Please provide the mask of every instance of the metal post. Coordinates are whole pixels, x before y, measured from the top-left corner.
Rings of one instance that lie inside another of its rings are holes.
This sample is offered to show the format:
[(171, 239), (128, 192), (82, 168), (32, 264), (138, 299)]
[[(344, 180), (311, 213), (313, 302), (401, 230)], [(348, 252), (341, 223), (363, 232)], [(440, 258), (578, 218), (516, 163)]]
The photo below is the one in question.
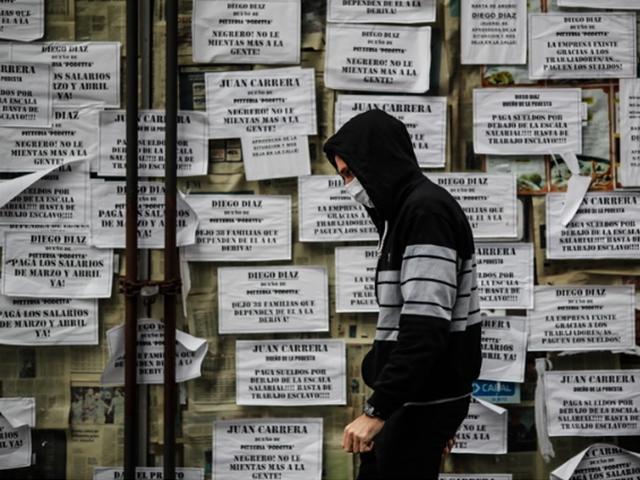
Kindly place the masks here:
[[(137, 203), (138, 185), (137, 151), (138, 141), (138, 2), (134, 0), (126, 0), (126, 130), (127, 153), (126, 176), (126, 285), (130, 286), (138, 281), (137, 248), (137, 231), (138, 207)], [(126, 302), (125, 315), (125, 411), (124, 472), (125, 480), (135, 480), (135, 471), (137, 460), (138, 435), (137, 400), (137, 323), (138, 305), (137, 296), (125, 287)]]
[[(166, 0), (166, 71), (166, 89), (165, 100), (166, 104), (165, 127), (165, 220), (164, 281), (170, 285), (178, 285), (179, 276), (176, 239), (177, 177), (177, 113), (178, 100), (177, 77), (178, 73), (177, 56), (177, 0)], [(164, 480), (175, 480), (175, 431), (177, 400), (177, 391), (175, 379), (176, 319), (176, 288), (166, 288), (164, 299), (164, 421), (164, 448), (163, 452), (164, 468)]]
[[(152, 109), (152, 92), (153, 21), (153, 0), (139, 0), (140, 32), (139, 38), (140, 62), (140, 106), (144, 109)], [(137, 466), (149, 466), (149, 426), (150, 422), (149, 407), (149, 385), (138, 385), (138, 426), (139, 430), (138, 453)], [(138, 257), (139, 279), (147, 282), (151, 277), (150, 255), (148, 250), (138, 250)], [(139, 318), (152, 318), (151, 303), (140, 302), (139, 309)]]

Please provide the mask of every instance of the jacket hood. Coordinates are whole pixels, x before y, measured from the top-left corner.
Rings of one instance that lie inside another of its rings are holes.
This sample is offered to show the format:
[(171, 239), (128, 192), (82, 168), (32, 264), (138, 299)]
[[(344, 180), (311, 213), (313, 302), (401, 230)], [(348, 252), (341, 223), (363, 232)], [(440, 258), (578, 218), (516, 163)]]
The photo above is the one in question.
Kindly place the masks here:
[(370, 212), (373, 218), (379, 215), (386, 220), (391, 220), (409, 191), (420, 181), (427, 181), (419, 167), (410, 137), (404, 124), (395, 118), (381, 110), (370, 110), (354, 117), (342, 126), (324, 145), (324, 151), (329, 161), (336, 167), (335, 158), (336, 153), (340, 156), (363, 186), (374, 204), (376, 213)]

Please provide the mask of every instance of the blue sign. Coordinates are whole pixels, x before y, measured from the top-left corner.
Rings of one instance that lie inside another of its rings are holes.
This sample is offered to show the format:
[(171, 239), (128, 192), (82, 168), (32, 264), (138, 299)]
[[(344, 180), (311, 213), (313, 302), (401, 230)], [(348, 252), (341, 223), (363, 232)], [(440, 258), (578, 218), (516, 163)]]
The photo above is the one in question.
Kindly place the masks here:
[(498, 382), (492, 381), (478, 380), (473, 383), (473, 396), (490, 402), (499, 404), (512, 403), (520, 403), (521, 399), (520, 392), (520, 384), (509, 382)]

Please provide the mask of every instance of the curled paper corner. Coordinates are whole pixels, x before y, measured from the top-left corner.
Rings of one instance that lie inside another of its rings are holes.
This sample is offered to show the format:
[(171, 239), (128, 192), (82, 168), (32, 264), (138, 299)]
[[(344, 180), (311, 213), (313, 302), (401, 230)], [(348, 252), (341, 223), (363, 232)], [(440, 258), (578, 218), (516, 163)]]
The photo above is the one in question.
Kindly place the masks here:
[(502, 415), (506, 413), (507, 411), (506, 409), (482, 399), (477, 397), (472, 397), (473, 399), (474, 400), (498, 415)]
[[(640, 346), (636, 344), (636, 346), (625, 349), (616, 349), (602, 350), (605, 351), (609, 351), (614, 354), (623, 354), (635, 356), (640, 356)], [(589, 353), (591, 350), (579, 350), (575, 351), (563, 351), (558, 353), (558, 357), (570, 356), (573, 355)]]
[(179, 249), (179, 270), (181, 282), (181, 295), (183, 311), (184, 317), (187, 318), (187, 302), (189, 293), (191, 289), (191, 283), (190, 270), (188, 262), (186, 258), (185, 259), (184, 247)]
[[(612, 444), (600, 443), (594, 443), (551, 472), (550, 476), (550, 480), (571, 480), (577, 469), (581, 467), (581, 463), (586, 459), (593, 449), (601, 449), (617, 451), (620, 454), (627, 456), (631, 460), (636, 462), (640, 461), (640, 454), (632, 451), (627, 450)], [(604, 470), (599, 472), (593, 472), (593, 475), (588, 478), (604, 478), (598, 475), (598, 473), (604, 473)]]
[(0, 181), (0, 209), (8, 203), (39, 180), (64, 166), (74, 163), (87, 161), (87, 158), (71, 158), (58, 165), (55, 165), (47, 169), (37, 171), (20, 176), (10, 180)]
[(546, 463), (555, 457), (555, 452), (548, 433), (547, 422), (547, 414), (545, 400), (546, 396), (544, 384), (544, 374), (547, 370), (552, 368), (551, 362), (546, 358), (536, 358), (535, 363), (535, 367), (537, 375), (534, 403), (535, 424), (538, 438), (538, 448)]
[(569, 480), (587, 453), (592, 447), (592, 445), (582, 451), (578, 454), (550, 473), (550, 480)]
[(563, 227), (567, 226), (573, 218), (578, 210), (587, 192), (592, 181), (592, 177), (580, 175), (580, 168), (576, 154), (572, 152), (564, 152), (559, 154), (572, 174), (568, 182), (566, 194), (565, 193), (564, 205), (560, 216), (560, 220)]
[(188, 195), (177, 189), (177, 208), (180, 209), (182, 208), (190, 212), (194, 219), (183, 229), (185, 238), (185, 242), (179, 243), (179, 247), (180, 246), (192, 245), (196, 243), (196, 234), (197, 228), (199, 224), (199, 218), (197, 213), (193, 207), (187, 202)]
[[(201, 366), (208, 351), (207, 339), (195, 337), (180, 330), (176, 330), (176, 382), (181, 383), (201, 376)], [(101, 385), (124, 385), (124, 361), (125, 355), (124, 334), (124, 323), (107, 331), (107, 343), (109, 354), (109, 358), (101, 376)], [(163, 364), (164, 323), (159, 320), (151, 318), (139, 318), (138, 323), (138, 331), (137, 340), (140, 356), (151, 359), (162, 358)], [(138, 364), (137, 384), (163, 384), (163, 366)]]
[(0, 414), (5, 418), (12, 428), (16, 429), (27, 424), (30, 427), (35, 428), (35, 398), (29, 397), (17, 397), (15, 398), (0, 398)]
[(615, 354), (618, 353), (635, 356), (640, 356), (640, 345), (637, 345), (633, 347), (628, 349), (612, 350), (610, 351)]

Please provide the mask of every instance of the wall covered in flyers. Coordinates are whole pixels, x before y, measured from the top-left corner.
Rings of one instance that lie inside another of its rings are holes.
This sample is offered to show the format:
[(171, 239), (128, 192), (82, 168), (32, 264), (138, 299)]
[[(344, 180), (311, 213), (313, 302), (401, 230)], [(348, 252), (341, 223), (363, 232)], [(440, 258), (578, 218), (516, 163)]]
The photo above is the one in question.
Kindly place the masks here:
[[(640, 271), (640, 89), (637, 50), (639, 0), (179, 0), (178, 105), (178, 219), (182, 312), (178, 320), (177, 355), (181, 402), (178, 479), (354, 480), (359, 464), (340, 447), (344, 427), (358, 415), (372, 390), (363, 381), (361, 364), (373, 341), (379, 308), (375, 282), (384, 218), (375, 222), (351, 196), (321, 147), (325, 140), (357, 114), (377, 108), (405, 122), (422, 173), (457, 199), (473, 227), (482, 323), (481, 376), (473, 385), (474, 401), (458, 433), (455, 451), (444, 460), (440, 480), (624, 479), (638, 477), (638, 381), (640, 377), (638, 293)], [(124, 0), (0, 0), (0, 241), (2, 248), (0, 291), (0, 478), (122, 479), (124, 403), (122, 383), (124, 302), (117, 281), (125, 273), (124, 224), (126, 213), (125, 161), (126, 37)], [(163, 278), (165, 55), (166, 22), (163, 2), (156, 2), (149, 23), (154, 35), (139, 38), (145, 81), (140, 86), (138, 240), (149, 260), (142, 270), (155, 280)], [(161, 298), (146, 300), (147, 316), (140, 322), (139, 383), (159, 384), (164, 366)], [(139, 480), (161, 479), (161, 387), (149, 388), (149, 463), (135, 473)], [(550, 444), (556, 457), (544, 462)]]

